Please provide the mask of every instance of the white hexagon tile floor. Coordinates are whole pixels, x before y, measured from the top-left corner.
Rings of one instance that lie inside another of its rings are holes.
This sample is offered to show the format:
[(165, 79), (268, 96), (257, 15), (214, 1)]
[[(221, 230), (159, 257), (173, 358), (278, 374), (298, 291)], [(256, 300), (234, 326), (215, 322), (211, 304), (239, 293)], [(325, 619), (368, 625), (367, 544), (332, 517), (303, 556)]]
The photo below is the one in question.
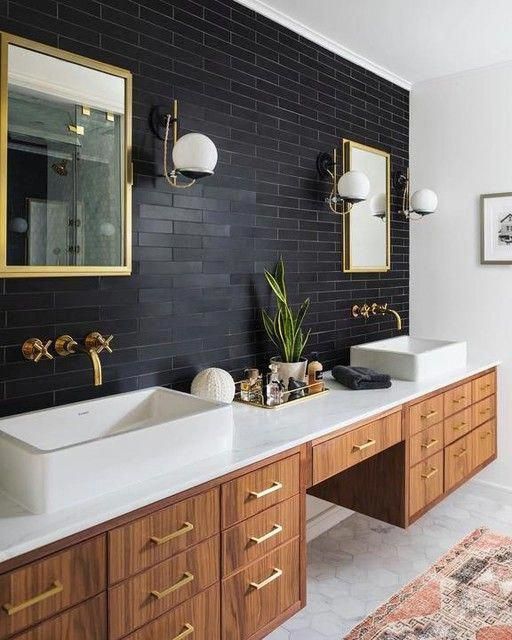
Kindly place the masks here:
[(306, 607), (269, 636), (266, 640), (342, 640), (354, 626), (402, 587), (424, 571), (462, 538), (476, 528), (487, 527), (499, 533), (512, 535), (512, 493), (472, 481), (453, 493), (405, 531), (359, 514), (354, 514), (308, 544), (308, 603)]

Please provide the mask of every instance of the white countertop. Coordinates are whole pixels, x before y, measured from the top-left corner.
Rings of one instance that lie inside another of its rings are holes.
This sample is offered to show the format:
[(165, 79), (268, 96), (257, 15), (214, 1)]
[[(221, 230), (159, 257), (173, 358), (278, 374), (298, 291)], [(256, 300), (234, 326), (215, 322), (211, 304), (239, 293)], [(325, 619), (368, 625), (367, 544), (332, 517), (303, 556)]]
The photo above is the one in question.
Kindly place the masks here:
[(500, 363), (479, 360), (468, 363), (465, 368), (422, 382), (409, 382), (394, 380), (390, 389), (366, 391), (351, 391), (335, 382), (330, 375), (326, 374), (326, 382), (330, 392), (316, 399), (273, 411), (234, 404), (234, 440), (232, 449), (223, 453), (165, 475), (149, 480), (54, 513), (34, 515), (0, 494), (0, 562), (12, 558), (188, 489), (304, 443), (388, 410), (458, 381), (496, 366)]

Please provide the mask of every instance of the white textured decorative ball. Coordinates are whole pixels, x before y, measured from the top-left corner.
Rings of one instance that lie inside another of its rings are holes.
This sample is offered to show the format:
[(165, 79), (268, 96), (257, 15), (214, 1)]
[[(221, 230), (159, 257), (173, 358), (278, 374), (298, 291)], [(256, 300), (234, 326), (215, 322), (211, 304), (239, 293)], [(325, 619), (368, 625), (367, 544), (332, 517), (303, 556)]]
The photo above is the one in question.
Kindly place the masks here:
[(197, 374), (192, 383), (191, 388), (191, 393), (203, 399), (228, 403), (233, 401), (235, 394), (235, 384), (231, 375), (224, 370), (217, 368), (208, 368)]

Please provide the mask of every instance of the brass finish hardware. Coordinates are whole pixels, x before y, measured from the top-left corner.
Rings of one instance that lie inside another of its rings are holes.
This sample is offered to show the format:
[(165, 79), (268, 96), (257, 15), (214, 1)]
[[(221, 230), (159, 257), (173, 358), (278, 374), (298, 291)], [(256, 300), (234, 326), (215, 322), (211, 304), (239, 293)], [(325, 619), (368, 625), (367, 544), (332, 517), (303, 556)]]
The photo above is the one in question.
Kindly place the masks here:
[(283, 527), (278, 524), (274, 524), (271, 530), (267, 533), (260, 537), (252, 536), (248, 539), (256, 544), (260, 544), (272, 538), (277, 535), (283, 531)]
[(433, 438), (430, 442), (421, 444), (421, 447), (427, 450), (436, 445), (439, 441), (438, 439)]
[(486, 439), (490, 436), (492, 435), (492, 433), (491, 431), (487, 431), (486, 433), (481, 435), (480, 438), (481, 440), (485, 440)]
[(67, 356), (71, 354), (80, 352), (86, 354), (90, 358), (93, 369), (93, 376), (94, 386), (102, 386), (102, 372), (101, 361), (98, 354), (105, 350), (112, 354), (112, 350), (109, 345), (114, 336), (103, 337), (99, 332), (91, 332), (85, 339), (83, 346), (78, 343), (69, 335), (63, 335), (58, 337), (55, 343), (56, 352), (61, 356)]
[(484, 415), (491, 412), (491, 407), (490, 409), (489, 407), (485, 409), (480, 411), (480, 414), (483, 415)]
[(114, 122), (115, 118), (114, 119), (114, 114), (111, 112), (107, 112), (106, 115), (106, 120), (112, 122)]
[(13, 605), (9, 603), (3, 605), (2, 607), (7, 614), (7, 615), (11, 616), (48, 599), (62, 592), (64, 588), (62, 584), (59, 580), (55, 580), (52, 584), (51, 588), (44, 592), (16, 605)]
[(370, 306), (366, 303), (361, 306), (357, 305), (353, 305), (352, 310), (352, 316), (355, 318), (364, 317), (367, 321), (371, 315), (384, 315), (388, 314), (394, 316), (398, 332), (402, 330), (402, 319), (400, 315), (396, 310), (389, 308), (388, 303), (383, 304), (373, 303)]
[(83, 105), (82, 106), (82, 115), (85, 116), (90, 116), (91, 114), (91, 112), (90, 107)]
[(453, 428), (452, 426), (453, 430), (458, 431), (462, 430), (463, 428), (467, 426), (467, 424), (466, 422), (462, 422), (458, 425), (454, 425)]
[(426, 414), (422, 414), (420, 417), (425, 420), (428, 420), (438, 415), (438, 411), (432, 410)]
[(109, 353), (112, 353), (112, 348), (109, 346), (111, 341), (113, 340), (113, 335), (110, 335), (107, 337), (102, 336), (102, 334), (98, 332), (92, 332), (86, 337), (84, 343), (87, 349), (94, 349), (98, 354), (105, 350)]
[(376, 440), (372, 439), (368, 439), (367, 443), (361, 444), (357, 444), (353, 445), (353, 452), (356, 451), (362, 451), (366, 449), (376, 445)]
[(161, 545), (166, 543), (181, 536), (186, 534), (194, 529), (194, 525), (189, 522), (185, 522), (181, 528), (163, 537), (151, 536), (150, 541), (157, 545)]
[(84, 127), (81, 125), (68, 125), (68, 128), (69, 132), (75, 133), (75, 134), (83, 136), (85, 132)]
[(25, 359), (38, 363), (43, 358), (53, 360), (53, 357), (49, 351), (52, 341), (48, 340), (45, 344), (39, 338), (31, 338), (24, 342), (22, 346), (22, 352)]
[(459, 404), (465, 401), (466, 400), (466, 396), (462, 396), (458, 399), (454, 399), (451, 401), (455, 404)]
[(282, 576), (283, 572), (280, 568), (274, 568), (272, 574), (267, 578), (260, 583), (254, 582), (249, 583), (252, 588), (256, 590), (259, 590), (263, 588), (276, 580)]
[(462, 457), (467, 453), (467, 449), (466, 448), (462, 448), (460, 452), (456, 454), (454, 454), (454, 457), (458, 458)]
[(63, 335), (59, 336), (55, 342), (55, 349), (58, 355), (63, 356), (67, 356), (75, 352), (75, 348), (79, 345), (71, 336), (67, 335)]
[(422, 478), (427, 480), (430, 479), (436, 475), (438, 471), (438, 469), (434, 467), (432, 467), (428, 473), (422, 474), (421, 475)]
[(490, 383), (485, 385), (480, 387), (480, 388), (482, 391), (486, 391), (487, 389), (491, 388), (492, 385)]
[(192, 634), (195, 630), (193, 626), (189, 623), (185, 623), (183, 631), (172, 639), (170, 640), (182, 640)]
[(282, 482), (274, 481), (270, 487), (266, 489), (259, 492), (249, 491), (249, 495), (255, 499), (259, 499), (278, 491), (283, 488)]
[(187, 571), (183, 573), (183, 577), (174, 584), (169, 587), (163, 591), (152, 590), (150, 594), (158, 600), (162, 599), (191, 582), (195, 579), (195, 575)]

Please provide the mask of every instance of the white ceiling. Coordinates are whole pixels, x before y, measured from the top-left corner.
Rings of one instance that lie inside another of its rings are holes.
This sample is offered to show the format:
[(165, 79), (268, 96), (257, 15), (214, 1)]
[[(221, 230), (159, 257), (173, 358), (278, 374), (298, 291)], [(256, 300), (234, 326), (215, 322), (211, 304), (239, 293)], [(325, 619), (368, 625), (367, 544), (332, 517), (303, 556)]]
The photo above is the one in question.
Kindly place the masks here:
[(512, 60), (512, 0), (263, 0), (238, 0), (238, 1), (376, 72), (405, 86), (429, 79), (473, 69), (497, 64)]

